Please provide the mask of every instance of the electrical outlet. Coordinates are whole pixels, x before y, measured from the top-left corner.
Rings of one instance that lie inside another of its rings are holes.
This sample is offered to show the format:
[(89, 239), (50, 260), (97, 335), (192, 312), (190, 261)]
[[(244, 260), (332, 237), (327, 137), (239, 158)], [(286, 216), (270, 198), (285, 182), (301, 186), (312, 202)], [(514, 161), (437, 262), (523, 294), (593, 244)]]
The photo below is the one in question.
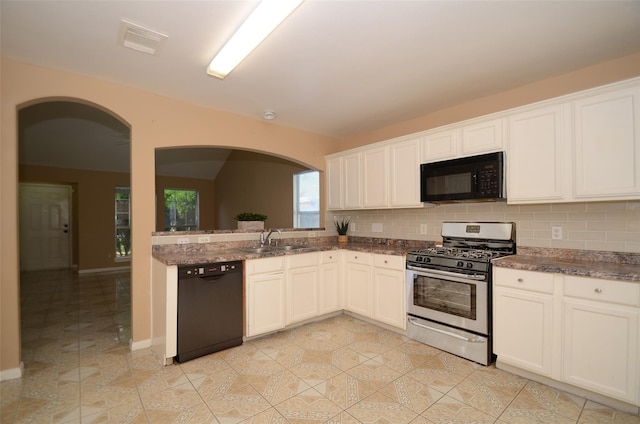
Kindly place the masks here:
[(563, 228), (558, 226), (555, 226), (551, 227), (551, 238), (554, 240), (558, 240), (563, 239)]
[(210, 241), (210, 237), (208, 236), (199, 236), (198, 239), (198, 243), (209, 243)]
[(371, 231), (374, 232), (383, 232), (383, 224), (381, 223), (372, 223), (372, 226)]
[(355, 223), (350, 223), (349, 230), (349, 232), (353, 232), (352, 233), (356, 231), (356, 227)]
[(177, 239), (177, 243), (180, 244), (188, 244), (189, 242), (190, 241), (188, 237), (180, 237)]
[(428, 232), (428, 224), (420, 224), (420, 234), (427, 234)]

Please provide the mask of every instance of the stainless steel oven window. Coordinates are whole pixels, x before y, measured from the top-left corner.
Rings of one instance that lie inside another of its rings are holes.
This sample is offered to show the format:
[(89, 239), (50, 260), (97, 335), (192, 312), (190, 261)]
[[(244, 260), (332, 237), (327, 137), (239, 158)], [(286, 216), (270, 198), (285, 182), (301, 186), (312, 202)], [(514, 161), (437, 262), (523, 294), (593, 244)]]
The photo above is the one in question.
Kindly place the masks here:
[(467, 283), (457, 282), (416, 275), (414, 281), (413, 300), (413, 304), (417, 306), (472, 320), (476, 320), (477, 314), (477, 310), (476, 306), (477, 302), (476, 287), (475, 283)]

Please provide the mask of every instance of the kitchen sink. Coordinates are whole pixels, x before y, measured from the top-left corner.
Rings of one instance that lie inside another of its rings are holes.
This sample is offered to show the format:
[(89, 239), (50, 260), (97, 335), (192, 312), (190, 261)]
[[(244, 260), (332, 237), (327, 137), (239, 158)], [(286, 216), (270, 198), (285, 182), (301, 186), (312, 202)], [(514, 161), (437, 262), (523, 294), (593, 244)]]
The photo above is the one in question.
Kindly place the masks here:
[(302, 245), (284, 245), (282, 246), (270, 246), (250, 248), (245, 248), (239, 249), (244, 252), (251, 253), (260, 253), (264, 254), (268, 253), (272, 253), (280, 251), (297, 251), (308, 250), (312, 249), (308, 246)]
[(278, 246), (274, 247), (274, 249), (287, 251), (296, 250), (309, 249), (309, 247), (308, 246), (300, 245), (286, 245), (282, 246)]
[(271, 247), (257, 247), (255, 248), (244, 248), (239, 250), (241, 250), (248, 253), (266, 253), (275, 251), (275, 249)]

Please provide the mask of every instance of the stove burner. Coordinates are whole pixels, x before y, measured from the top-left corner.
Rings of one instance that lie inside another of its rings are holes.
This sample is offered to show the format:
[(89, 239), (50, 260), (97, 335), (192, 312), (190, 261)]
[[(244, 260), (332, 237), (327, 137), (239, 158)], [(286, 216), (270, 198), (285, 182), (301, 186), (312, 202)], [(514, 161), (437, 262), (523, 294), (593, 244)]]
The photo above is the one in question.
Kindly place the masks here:
[(412, 254), (423, 256), (435, 256), (455, 258), (459, 258), (483, 260), (488, 260), (499, 257), (504, 255), (504, 253), (497, 251), (474, 249), (464, 249), (453, 247), (434, 247), (411, 252)]

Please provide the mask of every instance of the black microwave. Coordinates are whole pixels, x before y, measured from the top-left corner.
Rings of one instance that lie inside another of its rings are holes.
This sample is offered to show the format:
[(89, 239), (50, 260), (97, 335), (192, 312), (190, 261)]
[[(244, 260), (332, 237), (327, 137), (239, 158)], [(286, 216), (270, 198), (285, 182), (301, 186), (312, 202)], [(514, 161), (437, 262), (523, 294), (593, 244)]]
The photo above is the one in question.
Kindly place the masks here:
[(496, 152), (487, 154), (437, 162), (422, 164), (420, 169), (421, 183), (421, 201), (429, 203), (463, 201), (492, 201), (504, 199), (503, 152)]

